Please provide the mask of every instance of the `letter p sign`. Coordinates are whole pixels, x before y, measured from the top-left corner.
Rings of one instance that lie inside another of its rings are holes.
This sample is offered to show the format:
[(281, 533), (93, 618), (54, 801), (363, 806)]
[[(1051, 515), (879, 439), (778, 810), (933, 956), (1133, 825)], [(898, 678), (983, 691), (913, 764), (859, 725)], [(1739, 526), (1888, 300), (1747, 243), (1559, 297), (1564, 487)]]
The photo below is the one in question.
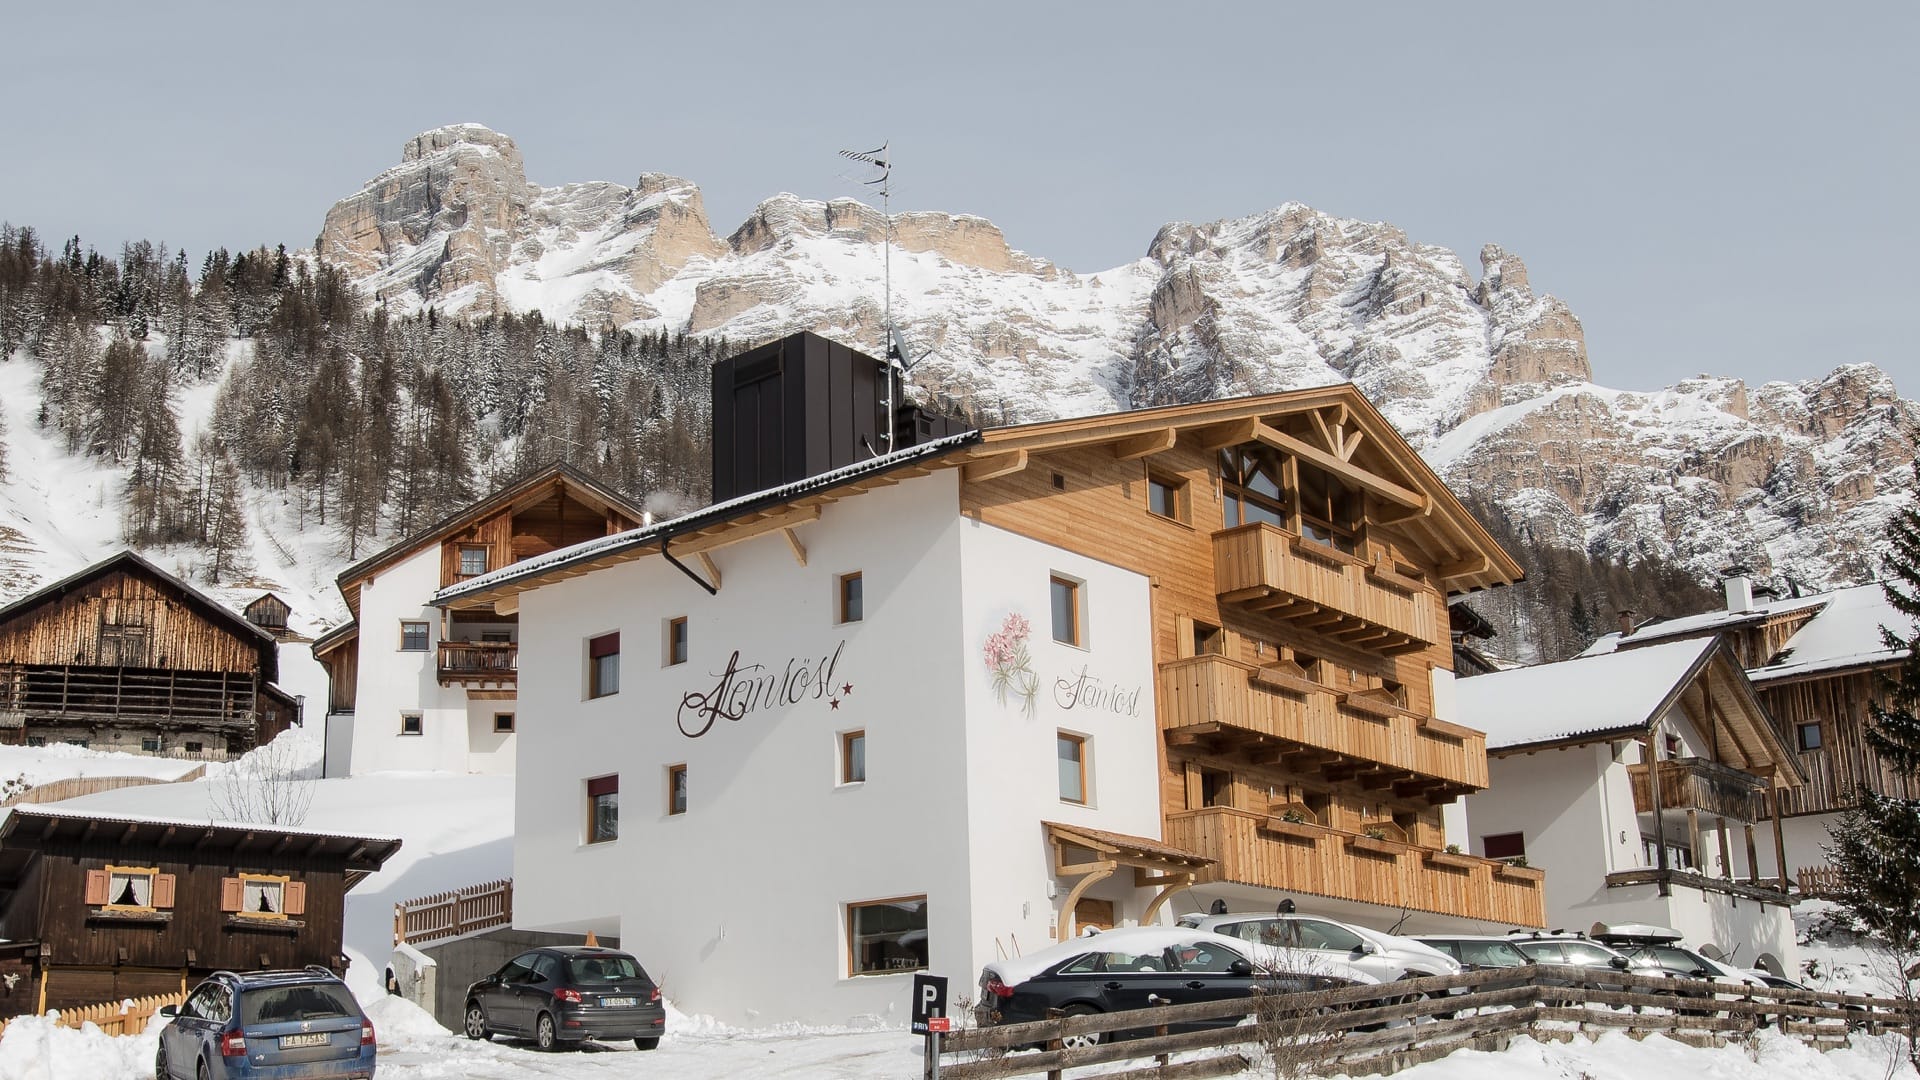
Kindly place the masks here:
[(914, 977), (911, 1023), (912, 1034), (929, 1034), (928, 1020), (945, 1016), (947, 999), (947, 977), (916, 973)]

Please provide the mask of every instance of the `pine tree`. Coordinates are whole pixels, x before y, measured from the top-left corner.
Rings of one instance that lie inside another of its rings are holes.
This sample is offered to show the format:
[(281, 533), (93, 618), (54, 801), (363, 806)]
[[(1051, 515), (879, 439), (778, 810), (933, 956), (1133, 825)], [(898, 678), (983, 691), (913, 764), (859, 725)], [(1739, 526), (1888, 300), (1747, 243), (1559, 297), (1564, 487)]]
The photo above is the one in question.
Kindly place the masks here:
[(211, 560), (208, 570), (208, 581), (217, 583), (232, 575), (246, 572), (249, 568), (244, 549), (247, 537), (246, 522), (241, 498), (242, 488), (239, 470), (223, 452), (213, 462), (205, 537)]

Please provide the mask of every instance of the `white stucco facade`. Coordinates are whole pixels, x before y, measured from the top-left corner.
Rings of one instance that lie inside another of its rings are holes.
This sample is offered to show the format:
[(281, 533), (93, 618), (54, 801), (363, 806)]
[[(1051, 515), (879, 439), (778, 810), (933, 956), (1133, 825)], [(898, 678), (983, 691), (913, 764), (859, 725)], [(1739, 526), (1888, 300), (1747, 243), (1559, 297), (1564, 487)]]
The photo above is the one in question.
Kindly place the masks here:
[[(662, 557), (641, 558), (535, 588), (520, 595), (520, 734), (516, 789), (515, 924), (523, 928), (617, 933), (681, 1008), (738, 1023), (899, 1021), (907, 1011), (911, 971), (852, 974), (848, 905), (925, 899), (928, 970), (951, 977), (962, 996), (985, 961), (1046, 945), (1060, 923), (1067, 887), (1054, 879), (1043, 821), (1158, 838), (1158, 729), (1154, 713), (1150, 583), (1141, 576), (961, 517), (955, 471), (941, 471), (833, 503), (794, 532), (805, 560), (775, 531), (711, 552), (722, 586), (713, 596)], [(1079, 646), (1053, 642), (1049, 628), (1050, 580), (1074, 582), (1083, 636)], [(618, 776), (618, 838), (589, 843), (588, 783)], [(588, 641), (618, 632), (618, 693), (588, 698)], [(1023, 664), (1003, 664), (1000, 688), (982, 650), (1013, 614), (1029, 620)], [(1136, 921), (1153, 894), (1121, 873), (1088, 894), (1112, 901), (1119, 922)], [(1062, 800), (1058, 738), (1080, 739), (1087, 777), (1085, 804)], [(839, 622), (839, 582), (860, 574), (863, 618)], [(843, 783), (845, 736), (863, 732), (865, 780)], [(687, 659), (669, 663), (668, 627), (685, 618)], [(674, 769), (685, 768), (685, 812), (671, 812), (669, 781)]]
[[(445, 632), (441, 610), (430, 603), (441, 584), (441, 551), (435, 543), (387, 565), (361, 585), (358, 619), (358, 671), (354, 713), (346, 724), (351, 749), (347, 759), (352, 774), (394, 770), (433, 770), (466, 773), (513, 773), (517, 733), (495, 731), (497, 713), (518, 716), (514, 699), (477, 700), (461, 685), (441, 686), (437, 674), (437, 648)], [(403, 649), (402, 624), (426, 623), (425, 649)], [(517, 638), (517, 629), (510, 623), (489, 624), (487, 630)], [(410, 733), (402, 717), (418, 715), (418, 734)], [(340, 774), (339, 759), (329, 754), (329, 771)], [(338, 716), (329, 719), (329, 726), (341, 722)]]

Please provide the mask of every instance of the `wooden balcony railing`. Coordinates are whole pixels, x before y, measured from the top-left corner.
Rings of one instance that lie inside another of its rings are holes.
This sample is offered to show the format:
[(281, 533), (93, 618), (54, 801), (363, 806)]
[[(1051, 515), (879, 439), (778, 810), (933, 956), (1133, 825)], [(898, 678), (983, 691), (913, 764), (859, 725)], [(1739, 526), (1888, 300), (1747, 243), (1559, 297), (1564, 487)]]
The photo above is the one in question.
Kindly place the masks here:
[(517, 642), (441, 641), (438, 647), (438, 678), (441, 685), (464, 684), (517, 684)]
[(23, 721), (127, 721), (154, 728), (231, 729), (242, 732), (253, 730), (258, 716), (254, 674), (247, 672), (210, 672), (69, 665), (0, 665), (0, 726), (18, 727)]
[(1288, 822), (1233, 808), (1215, 807), (1167, 814), (1165, 843), (1211, 857), (1216, 863), (1200, 872), (1199, 883), (1223, 881), (1463, 917), (1508, 926), (1544, 926), (1544, 874), (1539, 870), (1373, 838), (1312, 825)]
[(1287, 620), (1318, 633), (1389, 655), (1422, 650), (1447, 640), (1447, 624), (1441, 593), (1425, 584), (1361, 558), (1310, 542), (1293, 533), (1264, 523), (1253, 523), (1213, 533), (1216, 590), (1222, 601)]
[[(1722, 764), (1698, 758), (1681, 758), (1660, 762), (1660, 805), (1663, 810), (1696, 810), (1750, 824), (1763, 818), (1763, 792), (1766, 781), (1762, 778)], [(1628, 766), (1636, 813), (1652, 813), (1652, 807), (1647, 780), (1647, 766), (1643, 763)]]
[(1312, 689), (1295, 678), (1281, 682), (1265, 682), (1258, 666), (1221, 656), (1203, 655), (1160, 664), (1158, 713), (1169, 740), (1209, 740), (1223, 753), (1249, 753), (1285, 759), (1281, 763), (1326, 774), (1327, 780), (1353, 780), (1406, 797), (1437, 794), (1441, 800), (1488, 785), (1484, 733), (1437, 722), (1400, 708), (1342, 709), (1342, 693), (1329, 688)]
[(503, 879), (404, 901), (395, 905), (394, 942), (422, 943), (457, 936), (482, 929), (510, 924), (512, 920), (512, 879)]

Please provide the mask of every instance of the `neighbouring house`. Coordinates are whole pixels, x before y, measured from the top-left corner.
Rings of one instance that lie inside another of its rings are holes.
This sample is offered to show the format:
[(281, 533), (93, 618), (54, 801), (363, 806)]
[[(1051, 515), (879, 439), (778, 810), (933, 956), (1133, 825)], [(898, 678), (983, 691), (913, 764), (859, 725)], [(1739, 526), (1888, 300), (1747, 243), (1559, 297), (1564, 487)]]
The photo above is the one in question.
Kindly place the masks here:
[(182, 990), (211, 971), (299, 967), (316, 963), (343, 972), (342, 931), (345, 893), (399, 849), (400, 840), (334, 834), (263, 824), (235, 824), (131, 818), (16, 805), (0, 824), (0, 1017)]
[[(1460, 714), (1488, 734), (1489, 784), (1466, 799), (1476, 855), (1521, 861), (1546, 871), (1546, 916), (1552, 925), (1587, 931), (1595, 923), (1669, 926), (1747, 967), (1760, 963), (1781, 974), (1799, 970), (1780, 831), (1766, 825), (1768, 805), (1799, 790), (1804, 782), (1791, 752), (1725, 640), (1714, 635), (1480, 675), (1455, 684)], [(1657, 764), (1658, 783), (1649, 783), (1650, 764)]]
[(581, 542), (634, 528), (645, 516), (638, 507), (569, 466), (555, 465), (530, 474), (342, 572), (336, 580), (353, 618), (316, 639), (311, 650), (329, 674), (325, 776), (392, 770), (510, 773), (514, 770), (519, 623), (511, 610), (449, 612), (431, 604), (437, 590)]
[(1887, 764), (1865, 742), (1870, 703), (1888, 703), (1877, 679), (1896, 675), (1907, 650), (1888, 647), (1881, 634), (1884, 626), (1904, 640), (1914, 636), (1915, 622), (1889, 604), (1879, 583), (1787, 598), (1760, 596), (1742, 572), (1725, 579), (1726, 610), (1646, 623), (1601, 638), (1587, 651), (1589, 655), (1637, 649), (1664, 642), (1716, 634), (1727, 638), (1768, 713), (1774, 718), (1806, 783), (1778, 793), (1788, 868), (1816, 883), (1827, 860), (1828, 827), (1849, 804), (1849, 791), (1862, 787), (1901, 798), (1920, 798), (1920, 778)]
[(248, 621), (268, 632), (279, 642), (304, 641), (303, 637), (289, 627), (291, 606), (275, 594), (268, 592), (255, 599), (243, 609), (242, 614)]
[(71, 743), (96, 749), (222, 760), (244, 753), (300, 721), (300, 703), (274, 684), (278, 676), (277, 642), (270, 633), (128, 550), (0, 608), (0, 743), (16, 745)]
[(448, 620), (513, 610), (521, 621), (522, 742), (516, 779), (514, 926), (617, 936), (693, 1010), (740, 1022), (831, 1021), (902, 1013), (911, 971), (932, 969), (969, 984), (981, 964), (1096, 926), (1163, 922), (1217, 900), (1270, 911), (1278, 902), (1403, 930), (1543, 926), (1541, 872), (1443, 850), (1467, 838), (1458, 798), (1487, 784), (1485, 741), (1454, 709), (1447, 595), (1512, 582), (1520, 570), (1352, 385), (974, 432), (911, 410), (889, 420), (886, 365), (839, 344), (801, 333), (714, 365), (715, 506), (442, 589)]

